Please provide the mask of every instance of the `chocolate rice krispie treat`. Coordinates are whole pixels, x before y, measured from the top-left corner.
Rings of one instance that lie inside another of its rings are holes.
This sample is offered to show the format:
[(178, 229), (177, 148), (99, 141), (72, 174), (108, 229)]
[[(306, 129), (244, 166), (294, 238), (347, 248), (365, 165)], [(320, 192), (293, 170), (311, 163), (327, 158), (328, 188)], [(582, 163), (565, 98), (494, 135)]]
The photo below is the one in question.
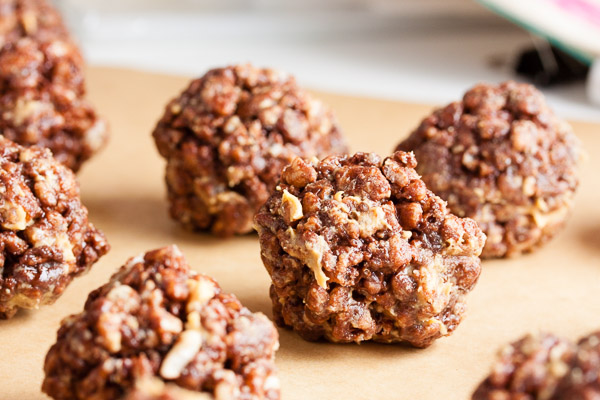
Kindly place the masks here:
[(12, 317), (19, 307), (33, 309), (45, 304), (51, 304), (59, 297), (73, 278), (87, 271), (109, 248), (104, 235), (89, 222), (87, 209), (80, 202), (78, 185), (73, 172), (52, 158), (50, 151), (36, 146), (25, 148), (10, 141), (0, 135), (0, 320)]
[(248, 233), (252, 230), (252, 217), (274, 188), (283, 168), (296, 156), (309, 158), (345, 153), (347, 148), (332, 112), (323, 104), (298, 87), (293, 77), (271, 69), (259, 69), (247, 64), (210, 70), (202, 77), (191, 82), (188, 88), (178, 97), (170, 102), (153, 133), (160, 154), (167, 160), (166, 175), (171, 216), (190, 229), (207, 230), (220, 236)]
[(592, 400), (600, 398), (600, 331), (583, 338), (576, 344), (549, 334), (542, 334), (538, 336), (529, 335), (505, 347), (501, 350), (489, 376), (482, 382), (473, 395), (473, 400)]
[(103, 145), (107, 138), (107, 126), (85, 99), (83, 72), (84, 64), (79, 51), (67, 31), (57, 11), (45, 0), (0, 0), (0, 132), (8, 138), (23, 145), (37, 145), (49, 148), (57, 159), (75, 171)]
[(90, 293), (83, 311), (64, 320), (58, 332), (57, 341), (47, 353), (44, 369), (43, 391), (54, 399), (169, 399), (186, 391), (204, 393), (206, 398), (255, 400), (262, 399), (279, 399), (279, 383), (274, 363), (274, 354), (279, 345), (277, 332), (271, 321), (261, 313), (252, 313), (239, 302), (235, 296), (222, 292), (218, 284), (210, 278), (192, 271), (180, 251), (174, 246), (155, 250), (131, 259), (103, 286)]
[(455, 214), (475, 219), (488, 237), (481, 257), (506, 257), (528, 252), (552, 238), (563, 226), (571, 208), (578, 183), (578, 161), (580, 157), (579, 143), (568, 123), (556, 117), (545, 102), (542, 94), (531, 85), (506, 82), (499, 85), (480, 84), (467, 91), (462, 100), (435, 111), (423, 120), (418, 128), (398, 146), (396, 150), (413, 151), (419, 163), (417, 169), (427, 187), (448, 202), (448, 206)]
[(298, 158), (284, 169), (279, 185), (255, 217), (255, 225), (259, 234), (262, 259), (272, 279), (271, 294), (274, 315), (278, 324), (292, 328), (307, 340), (326, 339), (335, 342), (358, 342), (369, 340), (384, 342), (407, 342), (416, 347), (427, 347), (436, 339), (450, 334), (462, 320), (465, 309), (465, 295), (473, 288), (480, 274), (480, 254), (486, 238), (475, 222), (467, 218), (459, 218), (447, 211), (445, 202), (428, 190), (415, 171), (416, 162), (412, 153), (397, 152), (383, 161), (376, 154), (358, 153), (352, 156), (332, 156), (311, 164)]

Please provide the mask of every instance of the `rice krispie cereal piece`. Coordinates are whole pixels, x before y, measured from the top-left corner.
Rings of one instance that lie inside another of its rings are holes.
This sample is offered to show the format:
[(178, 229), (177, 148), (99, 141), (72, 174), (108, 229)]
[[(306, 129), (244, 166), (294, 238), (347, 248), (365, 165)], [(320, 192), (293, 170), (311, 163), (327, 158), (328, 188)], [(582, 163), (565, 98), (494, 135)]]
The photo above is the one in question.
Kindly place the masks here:
[(578, 162), (581, 154), (580, 145), (568, 123), (557, 117), (547, 105), (541, 93), (532, 86), (508, 81), (499, 85), (479, 84), (466, 92), (462, 100), (435, 111), (423, 120), (418, 128), (398, 146), (396, 150), (413, 151), (418, 161), (417, 171), (429, 189), (448, 202), (449, 209), (457, 215), (475, 219), (488, 237), (481, 257), (509, 257), (530, 251), (548, 241), (563, 227), (572, 207), (574, 195), (578, 185)]
[(369, 340), (384, 342), (407, 342), (416, 347), (428, 347), (435, 339), (451, 334), (461, 321), (465, 310), (465, 295), (474, 287), (481, 270), (479, 256), (486, 238), (475, 222), (467, 218), (459, 218), (449, 212), (444, 201), (428, 190), (415, 171), (416, 161), (411, 153), (397, 152), (392, 156), (383, 160), (375, 154), (359, 153), (352, 156), (332, 156), (311, 164), (298, 158), (285, 168), (280, 182), (271, 196), (255, 217), (255, 225), (259, 234), (262, 260), (272, 279), (271, 296), (275, 318), (279, 325), (292, 328), (307, 340), (326, 339), (335, 342), (359, 342)]
[(277, 332), (271, 321), (261, 313), (253, 313), (243, 306), (235, 296), (223, 292), (215, 281), (208, 277), (194, 272), (176, 247), (165, 247), (131, 259), (104, 285), (89, 294), (83, 312), (64, 319), (58, 332), (57, 340), (46, 355), (43, 391), (54, 399), (133, 399), (146, 398), (169, 399), (184, 393), (198, 395), (192, 398), (238, 399), (242, 400), (279, 399), (279, 383), (274, 363), (274, 355), (279, 345)]
[(72, 171), (54, 159), (49, 150), (34, 146), (26, 148), (0, 136), (0, 318), (10, 318), (21, 308), (35, 309), (41, 305), (53, 303), (63, 292), (73, 278), (85, 272), (102, 256), (108, 252), (109, 246), (103, 234), (88, 221), (88, 210), (81, 204), (78, 184)]
[(220, 237), (251, 232), (253, 215), (269, 196), (285, 166), (296, 156), (309, 158), (344, 153), (348, 151), (336, 121), (329, 108), (298, 87), (293, 77), (271, 69), (259, 69), (247, 64), (210, 70), (202, 77), (193, 81), (183, 93), (169, 103), (153, 134), (159, 152), (167, 160), (166, 177), (171, 216), (190, 229), (210, 231)]

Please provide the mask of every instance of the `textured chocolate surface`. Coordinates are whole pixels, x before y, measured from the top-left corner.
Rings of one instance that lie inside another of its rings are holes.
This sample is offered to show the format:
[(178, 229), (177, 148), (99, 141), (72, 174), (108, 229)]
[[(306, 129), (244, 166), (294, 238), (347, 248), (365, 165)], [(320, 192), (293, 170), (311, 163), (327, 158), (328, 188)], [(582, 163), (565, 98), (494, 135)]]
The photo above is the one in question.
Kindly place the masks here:
[(501, 257), (517, 255), (531, 250), (552, 238), (562, 227), (569, 214), (578, 184), (577, 164), (581, 154), (579, 142), (566, 122), (556, 117), (547, 105), (541, 93), (531, 85), (506, 82), (497, 86), (480, 84), (467, 91), (462, 100), (435, 111), (423, 120), (418, 128), (398, 146), (396, 150), (413, 151), (418, 161), (417, 171), (430, 189), (445, 200), (453, 213), (475, 219), (488, 237), (482, 257)]
[(234, 295), (223, 293), (214, 280), (191, 270), (183, 256), (176, 247), (165, 247), (131, 259), (111, 278), (110, 282), (90, 293), (82, 313), (70, 316), (63, 321), (54, 344), (46, 355), (43, 391), (55, 399), (66, 399), (171, 398), (179, 393), (195, 392), (219, 399), (279, 399), (279, 383), (274, 364), (274, 354), (279, 345), (277, 332), (270, 320), (261, 313), (252, 313), (239, 302)]
[(325, 339), (336, 342), (359, 342), (367, 340), (386, 342), (406, 342), (419, 347), (426, 347), (436, 339), (450, 334), (462, 320), (465, 309), (464, 297), (476, 283), (480, 273), (479, 255), (484, 245), (485, 237), (474, 221), (467, 218), (459, 218), (449, 213), (444, 202), (427, 189), (415, 171), (416, 161), (411, 153), (398, 152), (383, 161), (375, 154), (359, 153), (353, 156), (332, 156), (312, 165), (298, 157), (285, 169), (276, 190), (255, 217), (255, 227), (259, 233), (262, 259), (272, 279), (271, 294), (275, 318), (280, 325), (291, 327), (307, 340)]
[(75, 171), (88, 159), (103, 146), (107, 138), (107, 125), (84, 98), (85, 92), (83, 73), (84, 66), (81, 54), (67, 31), (57, 11), (46, 0), (0, 0), (0, 132), (8, 138), (23, 145), (37, 145), (49, 148), (57, 159)]
[(501, 350), (489, 376), (477, 389), (473, 396), (473, 400), (594, 400), (600, 398), (600, 332), (595, 332), (583, 338), (576, 344), (550, 334), (542, 334), (538, 336), (529, 335), (507, 346)]
[(88, 222), (88, 211), (80, 202), (78, 185), (72, 171), (56, 161), (47, 149), (42, 149), (35, 146), (26, 148), (16, 144), (0, 135), (0, 318), (11, 318), (19, 308), (37, 308), (41, 305), (54, 303), (74, 277), (87, 271), (109, 248), (104, 235)]
[(334, 117), (327, 107), (297, 86), (294, 78), (272, 69), (258, 69), (248, 64), (210, 70), (202, 77), (191, 82), (188, 88), (178, 97), (170, 102), (153, 133), (159, 152), (167, 161), (166, 174), (171, 216), (190, 229), (207, 230), (221, 236), (247, 233), (252, 230), (252, 217), (274, 188), (283, 168), (297, 155), (308, 158), (345, 153), (347, 149)]

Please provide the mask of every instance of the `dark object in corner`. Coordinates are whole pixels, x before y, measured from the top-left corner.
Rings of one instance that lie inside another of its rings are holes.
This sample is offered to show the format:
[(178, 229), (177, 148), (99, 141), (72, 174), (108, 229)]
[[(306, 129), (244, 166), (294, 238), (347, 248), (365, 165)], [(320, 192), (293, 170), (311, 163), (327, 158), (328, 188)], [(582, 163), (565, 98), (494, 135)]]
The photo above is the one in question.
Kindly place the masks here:
[(528, 78), (535, 84), (539, 86), (549, 86), (564, 83), (572, 82), (585, 79), (589, 70), (589, 66), (565, 52), (549, 44), (548, 45), (526, 50), (520, 54), (515, 67), (515, 71), (519, 74)]

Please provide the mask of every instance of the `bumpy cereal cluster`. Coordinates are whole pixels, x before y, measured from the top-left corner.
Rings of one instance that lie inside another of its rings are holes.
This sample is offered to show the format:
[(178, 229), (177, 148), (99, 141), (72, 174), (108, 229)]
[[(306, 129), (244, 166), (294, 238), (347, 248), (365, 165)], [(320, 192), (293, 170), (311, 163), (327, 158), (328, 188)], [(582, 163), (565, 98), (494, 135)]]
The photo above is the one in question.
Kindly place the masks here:
[(258, 69), (246, 64), (208, 71), (202, 78), (193, 81), (179, 97), (171, 101), (153, 133), (159, 152), (167, 161), (166, 174), (171, 216), (188, 228), (211, 231), (221, 237), (251, 232), (253, 215), (269, 196), (283, 169), (295, 156), (310, 157), (346, 153), (346, 147), (336, 122), (330, 110), (297, 86), (294, 78), (271, 69)]
[(274, 364), (274, 354), (278, 347), (278, 334), (270, 320), (262, 314), (249, 312), (233, 295), (223, 293), (216, 282), (191, 270), (188, 264), (176, 247), (166, 247), (129, 260), (107, 283), (90, 294), (82, 313), (66, 318), (59, 329), (57, 341), (50, 349), (45, 361), (43, 391), (55, 399), (153, 399), (168, 399), (187, 391), (203, 392), (207, 398), (248, 400), (279, 399), (279, 383)]
[(262, 259), (272, 279), (271, 294), (275, 318), (280, 325), (291, 327), (307, 340), (316, 340), (322, 338), (336, 342), (358, 342), (369, 340), (384, 342), (407, 342), (418, 347), (426, 347), (439, 337), (449, 335), (462, 320), (465, 309), (464, 298), (476, 283), (480, 273), (480, 254), (486, 238), (473, 220), (454, 216), (447, 211), (445, 202), (428, 190), (415, 171), (416, 161), (411, 153), (397, 152), (383, 161), (375, 154), (358, 153), (353, 156), (331, 156), (318, 163), (310, 164), (297, 157), (284, 171), (277, 189), (255, 217), (256, 228), (259, 233)]
[(536, 337), (529, 335), (502, 349), (489, 377), (479, 386), (473, 396), (473, 400), (589, 400), (600, 398), (600, 331), (581, 339), (578, 344), (547, 334), (542, 334)]
[(580, 157), (579, 143), (568, 124), (554, 115), (545, 102), (543, 95), (531, 85), (507, 82), (498, 86), (481, 84), (467, 91), (462, 100), (437, 110), (423, 120), (420, 125), (396, 150), (414, 151), (419, 164), (417, 168), (428, 188), (445, 200), (453, 213), (475, 219), (487, 235), (487, 242), (482, 257), (500, 257), (517, 255), (531, 250), (552, 238), (564, 224), (570, 210), (578, 183), (577, 163)]
[(59, 15), (46, 0), (0, 0), (0, 132), (8, 138), (22, 145), (37, 145), (49, 148), (58, 160), (75, 171), (103, 145), (107, 138), (107, 127), (84, 97), (83, 62), (79, 51), (67, 31)]
[(88, 220), (88, 211), (80, 202), (78, 185), (72, 171), (57, 162), (47, 149), (35, 147), (24, 148), (0, 136), (0, 318), (11, 318), (19, 308), (36, 308), (41, 305), (54, 303), (74, 277), (87, 271), (109, 248), (105, 238)]

